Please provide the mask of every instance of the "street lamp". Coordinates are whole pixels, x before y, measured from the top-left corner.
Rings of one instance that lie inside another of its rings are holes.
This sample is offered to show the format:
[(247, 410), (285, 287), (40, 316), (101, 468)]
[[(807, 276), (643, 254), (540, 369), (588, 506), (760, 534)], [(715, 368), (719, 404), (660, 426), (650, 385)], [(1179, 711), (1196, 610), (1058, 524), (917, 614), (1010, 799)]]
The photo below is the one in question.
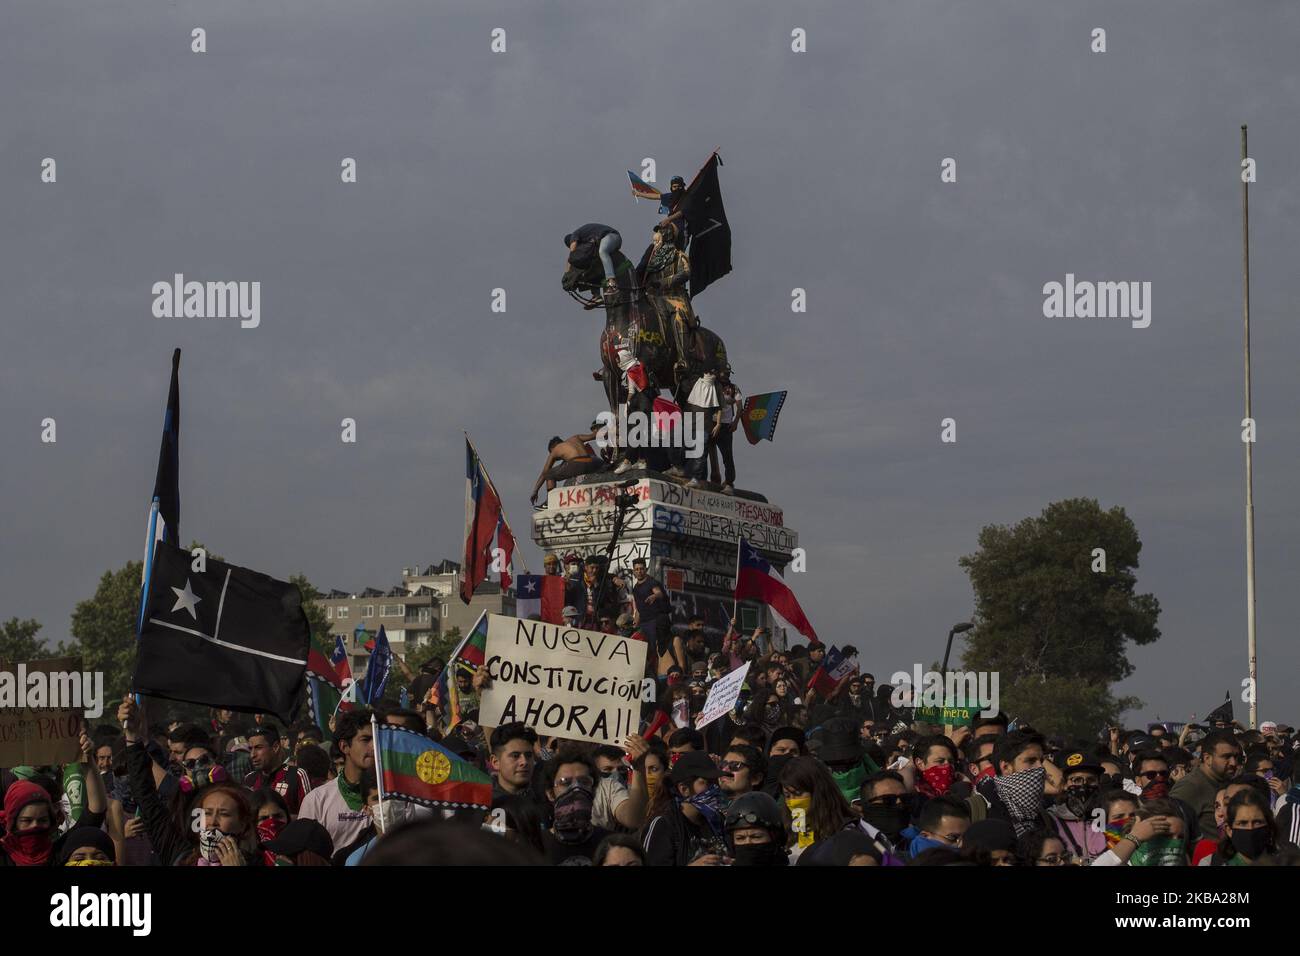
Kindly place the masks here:
[(964, 633), (972, 629), (975, 625), (971, 622), (962, 622), (954, 625), (951, 629), (948, 635), (945, 655), (942, 667), (942, 671), (946, 675), (954, 635), (960, 633)]

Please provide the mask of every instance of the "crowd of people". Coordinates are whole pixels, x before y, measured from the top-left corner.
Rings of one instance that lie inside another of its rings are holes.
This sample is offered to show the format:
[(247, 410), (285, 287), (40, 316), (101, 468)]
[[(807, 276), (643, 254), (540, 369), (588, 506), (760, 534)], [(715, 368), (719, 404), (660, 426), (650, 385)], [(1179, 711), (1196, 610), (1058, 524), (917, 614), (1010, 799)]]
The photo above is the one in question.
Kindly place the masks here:
[[(891, 704), (891, 689), (858, 670), (826, 685), (822, 644), (776, 649), (764, 633), (711, 635), (695, 619), (684, 631), (668, 629), (662, 657), (648, 654), (648, 671), (661, 690), (644, 710), (642, 732), (610, 746), (542, 736), (522, 722), (488, 729), (477, 724), (476, 697), (489, 683), (486, 670), (458, 673), (465, 710), (453, 728), (423, 695), (409, 708), (341, 710), (327, 734), (311, 722), (279, 727), (270, 716), (214, 710), (205, 724), (151, 723), (133, 697), (124, 698), (113, 722), (86, 729), (79, 761), (62, 767), (15, 767), (0, 771), (0, 866), (201, 866), (439, 864), (654, 866), (774, 865), (827, 866), (1191, 866), (1291, 865), (1300, 862), (1300, 780), (1295, 777), (1297, 739), (1292, 728), (1266, 722), (1254, 731), (1229, 722), (1110, 731), (1093, 741), (1066, 741), (1003, 716), (978, 716), (967, 726), (934, 726)], [(383, 795), (376, 777), (372, 720), (418, 732), (492, 776), (491, 806), (430, 807)], [(745, 690), (731, 712), (701, 728), (694, 725), (713, 682), (748, 661)], [(650, 643), (662, 638), (625, 621), (623, 629)]]

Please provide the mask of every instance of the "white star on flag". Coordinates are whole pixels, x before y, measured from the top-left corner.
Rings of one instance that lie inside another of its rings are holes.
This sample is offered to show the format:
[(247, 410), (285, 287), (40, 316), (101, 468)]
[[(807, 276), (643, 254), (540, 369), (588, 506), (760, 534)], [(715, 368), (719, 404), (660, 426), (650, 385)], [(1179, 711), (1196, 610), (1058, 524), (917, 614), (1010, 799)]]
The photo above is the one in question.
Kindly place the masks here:
[(526, 590), (531, 594), (536, 588), (536, 581), (530, 578), (526, 585)]
[(191, 589), (190, 581), (187, 577), (185, 589), (171, 588), (177, 594), (177, 602), (171, 610), (173, 613), (183, 608), (189, 612), (195, 621), (197, 621), (196, 605), (202, 600), (193, 593)]

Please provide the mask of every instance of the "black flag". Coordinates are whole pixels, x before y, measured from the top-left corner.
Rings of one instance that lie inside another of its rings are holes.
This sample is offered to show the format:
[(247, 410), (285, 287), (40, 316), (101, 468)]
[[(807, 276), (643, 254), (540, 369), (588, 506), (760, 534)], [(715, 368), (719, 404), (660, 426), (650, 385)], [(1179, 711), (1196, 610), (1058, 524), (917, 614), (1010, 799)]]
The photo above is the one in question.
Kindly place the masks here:
[(689, 236), (690, 293), (693, 298), (710, 284), (731, 271), (731, 233), (722, 200), (717, 168), (722, 162), (715, 152), (687, 189), (681, 202)]
[(1212, 724), (1216, 721), (1222, 721), (1229, 724), (1233, 721), (1233, 706), (1230, 693), (1225, 693), (1225, 702), (1208, 714), (1205, 719), (1212, 729)]
[(310, 631), (298, 587), (250, 570), (207, 558), (204, 572), (193, 571), (191, 553), (161, 541), (156, 547), (134, 676), (134, 689), (137, 693), (245, 712), (272, 713), (289, 723), (295, 720), (304, 685)]

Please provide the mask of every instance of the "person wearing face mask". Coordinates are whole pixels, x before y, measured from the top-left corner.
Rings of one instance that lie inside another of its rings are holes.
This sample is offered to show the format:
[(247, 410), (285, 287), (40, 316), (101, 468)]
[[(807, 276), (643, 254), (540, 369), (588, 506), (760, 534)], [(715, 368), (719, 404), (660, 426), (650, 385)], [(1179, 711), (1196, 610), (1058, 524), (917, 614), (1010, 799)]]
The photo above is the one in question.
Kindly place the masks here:
[(608, 832), (594, 824), (592, 820), (597, 783), (601, 778), (595, 761), (586, 748), (565, 744), (553, 760), (545, 764), (546, 794), (552, 805), (552, 826), (542, 839), (551, 865), (561, 865), (575, 857), (581, 857), (590, 862), (597, 848)]
[(749, 792), (738, 797), (728, 806), (724, 816), (724, 822), (728, 851), (736, 866), (786, 866), (790, 862), (786, 851), (787, 833), (778, 803), (764, 792)]
[(1052, 826), (1044, 812), (1047, 773), (1044, 767), (1044, 740), (1039, 735), (1017, 732), (1001, 736), (994, 754), (998, 774), (982, 781), (968, 800), (971, 819), (975, 821), (987, 818), (995, 818), (1010, 821), (1019, 839), (1034, 830)]
[(1215, 795), (1215, 808), (1216, 830), (1208, 834), (1201, 831), (1192, 853), (1192, 865), (1199, 865), (1215, 853), (1225, 832), (1227, 808), (1229, 802), (1236, 794), (1251, 787), (1248, 783), (1237, 780), (1224, 785)]
[(967, 802), (951, 797), (935, 797), (925, 804), (915, 824), (906, 828), (900, 835), (900, 845), (906, 844), (905, 857), (913, 861), (924, 852), (934, 849), (956, 850), (971, 822)]
[(855, 721), (841, 717), (826, 722), (821, 731), (821, 745), (817, 757), (829, 770), (841, 794), (850, 806), (861, 799), (861, 786), (869, 776), (881, 769), (864, 752), (858, 727)]
[(1232, 797), (1227, 803), (1224, 832), (1215, 853), (1200, 864), (1214, 866), (1252, 866), (1263, 858), (1276, 853), (1278, 849), (1277, 829), (1268, 798), (1249, 786)]
[(720, 865), (724, 862), (726, 849), (722, 809), (723, 795), (718, 783), (721, 772), (708, 755), (698, 751), (687, 751), (680, 754), (651, 808), (652, 819), (643, 833), (646, 866), (705, 866)]
[(843, 795), (830, 770), (814, 757), (794, 757), (780, 772), (780, 781), (785, 804), (790, 816), (790, 828), (793, 834), (792, 859), (797, 860), (801, 853), (821, 840), (828, 839), (846, 828), (856, 828), (859, 819)]
[(905, 784), (901, 775), (894, 771), (880, 771), (867, 778), (862, 785), (860, 802), (862, 815), (859, 826), (868, 836), (878, 840), (883, 839), (889, 849), (903, 847), (907, 841), (902, 835), (912, 822)]
[(1063, 752), (1059, 757), (1059, 765), (1064, 776), (1065, 790), (1047, 811), (1054, 832), (1069, 850), (1073, 858), (1089, 863), (1107, 849), (1104, 830), (1094, 826), (1093, 819), (1102, 771), (1101, 762), (1084, 750), (1073, 749)]
[(1111, 849), (1100, 855), (1092, 862), (1092, 866), (1187, 866), (1187, 833), (1182, 818), (1173, 802), (1167, 799), (1155, 799), (1147, 802), (1139, 808), (1126, 825), (1123, 834)]
[(315, 820), (301, 819), (289, 824), (273, 839), (263, 844), (265, 851), (273, 855), (275, 866), (329, 866), (334, 852), (332, 841), (326, 829)]
[(116, 852), (112, 839), (104, 831), (93, 828), (77, 828), (69, 833), (58, 852), (58, 866), (116, 866)]
[(4, 829), (4, 835), (0, 840), (0, 866), (48, 866), (53, 862), (55, 810), (48, 793), (40, 786), (29, 781), (20, 780), (11, 784), (4, 793), (3, 809), (0, 813), (0, 824)]

